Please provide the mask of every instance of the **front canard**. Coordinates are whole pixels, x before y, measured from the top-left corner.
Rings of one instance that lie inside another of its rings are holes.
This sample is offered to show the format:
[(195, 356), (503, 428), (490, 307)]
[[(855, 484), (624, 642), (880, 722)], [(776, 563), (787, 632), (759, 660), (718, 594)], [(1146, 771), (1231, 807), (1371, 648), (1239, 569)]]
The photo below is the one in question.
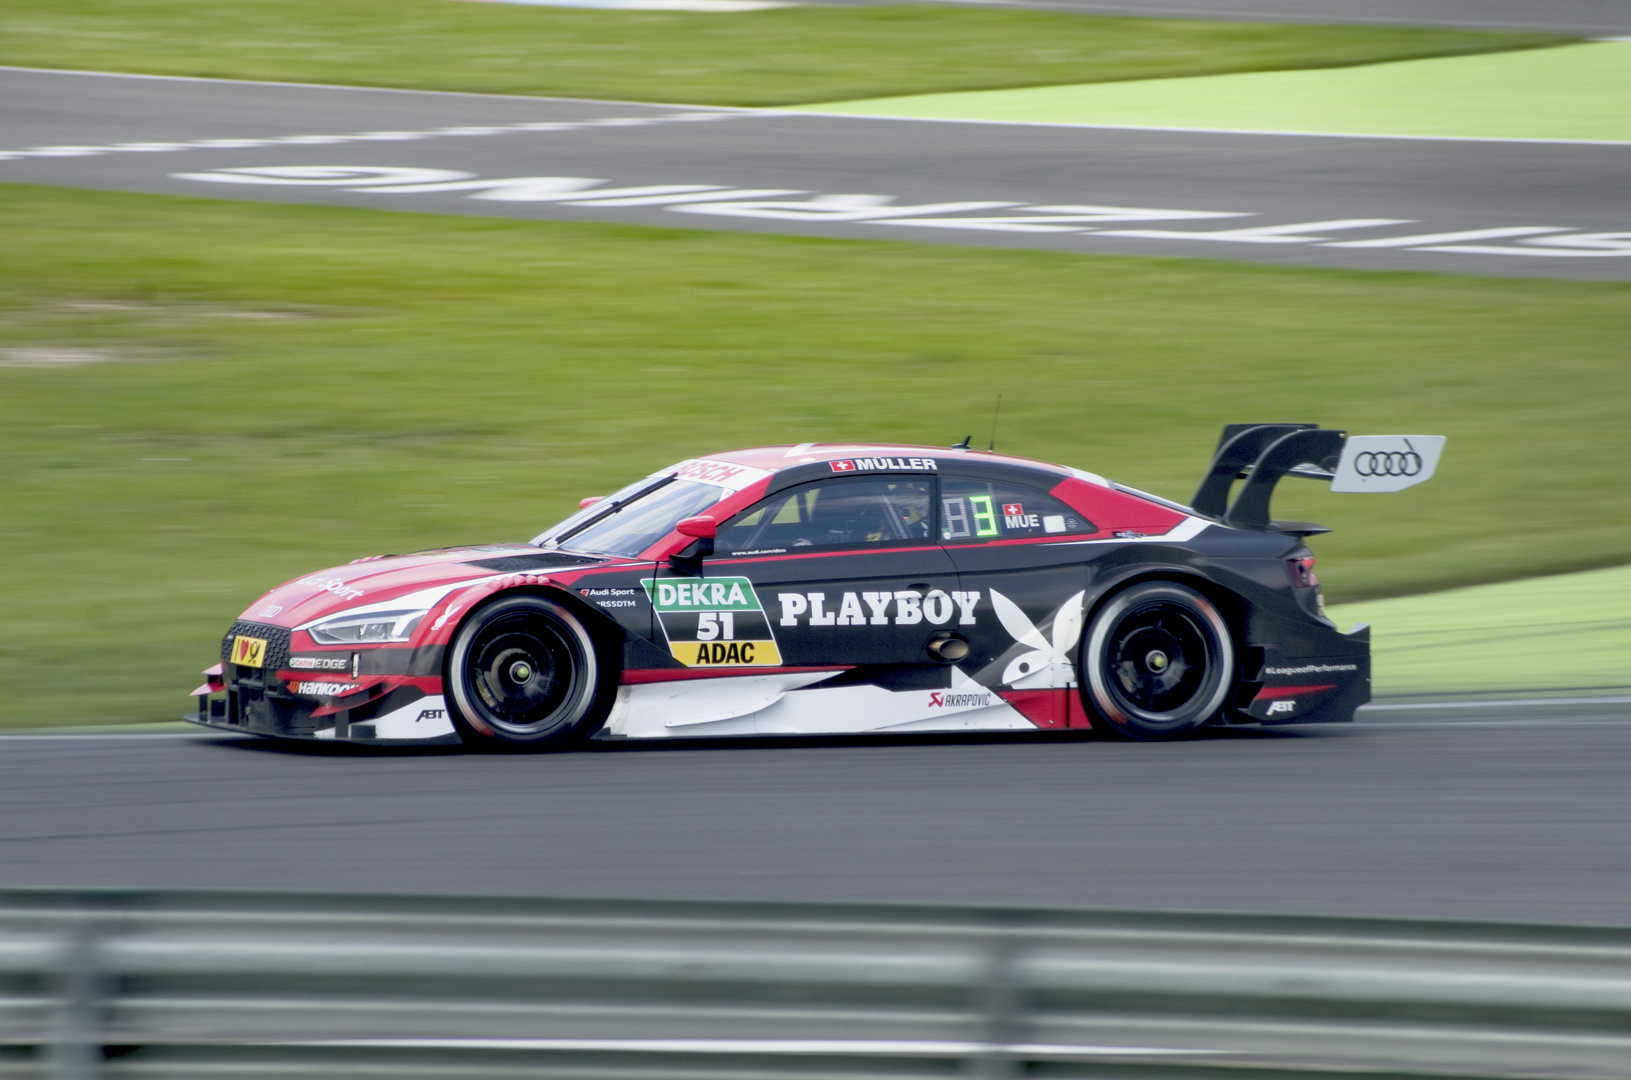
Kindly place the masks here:
[(782, 661), (770, 623), (750, 580), (742, 576), (696, 580), (663, 579), (642, 581), (664, 632), (672, 656), (687, 667), (779, 667)]

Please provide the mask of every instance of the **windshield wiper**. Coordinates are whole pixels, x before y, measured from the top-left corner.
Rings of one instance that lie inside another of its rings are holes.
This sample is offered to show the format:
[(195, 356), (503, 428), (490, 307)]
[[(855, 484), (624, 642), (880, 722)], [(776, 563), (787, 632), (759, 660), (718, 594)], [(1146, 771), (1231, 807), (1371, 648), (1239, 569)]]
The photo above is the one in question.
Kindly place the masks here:
[(567, 540), (620, 511), (625, 506), (674, 481), (676, 476), (671, 474), (660, 478), (650, 484), (623, 498), (610, 503), (603, 512), (597, 513), (572, 529), (551, 540), (553, 546), (559, 547)]

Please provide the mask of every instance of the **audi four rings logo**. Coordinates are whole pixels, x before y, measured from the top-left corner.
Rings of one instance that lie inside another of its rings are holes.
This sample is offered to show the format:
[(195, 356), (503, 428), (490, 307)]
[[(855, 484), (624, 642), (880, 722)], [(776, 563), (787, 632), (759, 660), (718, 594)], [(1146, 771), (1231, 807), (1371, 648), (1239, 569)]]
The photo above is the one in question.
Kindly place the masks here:
[(1423, 460), (1406, 439), (1407, 451), (1379, 452), (1362, 452), (1354, 458), (1354, 471), (1361, 476), (1411, 477), (1419, 474), (1423, 466)]

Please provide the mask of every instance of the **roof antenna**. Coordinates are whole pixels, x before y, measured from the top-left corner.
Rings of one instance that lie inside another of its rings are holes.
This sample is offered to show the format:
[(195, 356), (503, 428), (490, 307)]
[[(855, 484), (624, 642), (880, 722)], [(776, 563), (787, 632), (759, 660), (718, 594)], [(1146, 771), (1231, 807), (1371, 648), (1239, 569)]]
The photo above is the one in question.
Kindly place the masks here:
[(966, 450), (970, 449), (972, 435), (966, 435), (960, 443), (954, 444), (949, 448), (953, 449)]
[(1000, 410), (1002, 395), (999, 393), (994, 411), (990, 441), (987, 450), (994, 451), (995, 447), (995, 437)]

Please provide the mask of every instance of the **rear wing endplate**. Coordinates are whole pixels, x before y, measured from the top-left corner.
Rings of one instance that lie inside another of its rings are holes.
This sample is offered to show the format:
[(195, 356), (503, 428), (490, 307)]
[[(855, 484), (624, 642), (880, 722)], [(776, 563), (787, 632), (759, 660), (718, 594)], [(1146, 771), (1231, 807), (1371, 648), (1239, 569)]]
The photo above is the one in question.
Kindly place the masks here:
[[(1402, 490), (1433, 477), (1446, 439), (1442, 436), (1346, 436), (1346, 432), (1305, 424), (1276, 424), (1231, 424), (1224, 427), (1211, 464), (1190, 504), (1199, 513), (1234, 527), (1306, 535), (1330, 530), (1309, 523), (1270, 520), (1269, 509), (1273, 489), (1284, 475), (1327, 481), (1335, 492), (1388, 492)], [(1231, 504), (1228, 497), (1236, 479), (1245, 481)]]

